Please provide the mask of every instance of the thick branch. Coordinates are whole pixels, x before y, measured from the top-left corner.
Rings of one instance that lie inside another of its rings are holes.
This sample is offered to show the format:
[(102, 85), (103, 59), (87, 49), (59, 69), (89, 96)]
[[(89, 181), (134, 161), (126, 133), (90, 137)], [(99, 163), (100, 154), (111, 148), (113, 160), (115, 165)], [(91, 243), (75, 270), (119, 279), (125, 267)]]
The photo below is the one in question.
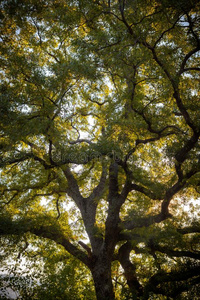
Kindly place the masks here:
[(120, 263), (124, 270), (124, 274), (127, 281), (127, 283), (132, 293), (132, 295), (136, 297), (138, 295), (139, 295), (142, 289), (142, 287), (137, 279), (136, 274), (136, 268), (131, 262), (129, 258), (132, 247), (130, 242), (127, 242), (121, 246), (118, 252), (118, 258), (120, 262)]
[(189, 68), (184, 68), (184, 69), (180, 71), (180, 75), (181, 74), (185, 72), (192, 71), (200, 71), (200, 68), (196, 67), (187, 67)]
[(90, 265), (90, 261), (87, 255), (82, 251), (75, 246), (66, 238), (64, 236), (62, 233), (56, 230), (54, 232), (54, 228), (53, 227), (51, 228), (47, 227), (43, 226), (45, 227), (40, 227), (39, 229), (35, 228), (28, 230), (33, 233), (39, 237), (47, 238), (54, 241), (58, 244), (62, 245), (70, 254), (77, 258), (81, 261), (88, 266)]
[(83, 199), (84, 199), (81, 194), (79, 190), (79, 187), (77, 181), (74, 176), (69, 167), (65, 165), (65, 166), (62, 167), (63, 172), (68, 182), (68, 187), (66, 189), (67, 194), (74, 200), (76, 204), (79, 208), (81, 210), (83, 209), (82, 204), (83, 206)]
[(159, 200), (164, 199), (160, 196), (162, 195), (158, 195), (154, 193), (150, 190), (142, 186), (140, 186), (136, 184), (132, 184), (131, 186), (131, 190), (137, 191), (149, 197), (150, 199), (155, 200)]
[(92, 258), (92, 253), (91, 248), (81, 241), (79, 241), (79, 244), (87, 251), (88, 255), (88, 257)]
[(12, 221), (11, 218), (7, 217), (5, 218), (1, 218), (0, 221), (0, 235), (21, 235), (25, 233), (30, 232), (38, 236), (39, 237), (47, 238), (63, 246), (70, 254), (74, 256), (80, 260), (89, 267), (90, 262), (89, 259), (86, 254), (70, 242), (69, 240), (64, 234), (58, 224), (53, 220), (52, 219), (53, 223), (49, 225), (40, 225), (41, 223), (41, 219), (38, 223), (38, 220), (28, 220)]
[(174, 93), (173, 95), (176, 101), (178, 107), (181, 113), (185, 120), (185, 121), (191, 129), (192, 129), (194, 133), (197, 133), (196, 127), (193, 123), (184, 105), (183, 104), (182, 100), (180, 96), (178, 88), (176, 83), (173, 80), (172, 84), (174, 89)]
[(185, 144), (177, 153), (175, 156), (176, 159), (179, 163), (183, 163), (187, 157), (188, 154), (191, 149), (193, 149), (198, 141), (200, 133), (194, 133), (193, 135)]
[(118, 164), (114, 161), (110, 163), (109, 174), (109, 191), (108, 200), (109, 204), (108, 213), (105, 225), (106, 225), (105, 230), (105, 251), (112, 257), (116, 243), (118, 239), (118, 235), (119, 231), (118, 225), (120, 220), (119, 216), (119, 212), (122, 204), (123, 203), (121, 198), (118, 192)]
[(72, 173), (69, 168), (69, 167), (64, 166), (66, 167), (63, 167), (63, 171), (66, 177), (68, 182), (68, 186), (67, 191), (68, 195), (72, 197), (72, 198), (75, 202), (80, 210), (87, 233), (90, 239), (91, 245), (94, 253), (97, 254), (100, 249), (100, 247), (102, 243), (102, 237), (96, 233), (97, 229), (96, 227), (95, 229), (95, 225), (96, 209), (98, 204), (98, 200), (102, 195), (104, 191), (104, 188), (106, 180), (107, 170), (105, 166), (102, 167), (102, 174), (98, 185), (93, 190), (89, 197), (85, 198), (81, 196), (79, 189), (77, 181)]
[(122, 201), (125, 201), (128, 195), (131, 191), (136, 191), (141, 193), (153, 200), (161, 200), (163, 199), (163, 195), (160, 193), (157, 194), (153, 192), (147, 188), (144, 187), (134, 183), (130, 183), (131, 179), (132, 178), (128, 177), (132, 175), (128, 175), (127, 178), (126, 182), (123, 189), (121, 193), (121, 197), (125, 200)]
[(156, 285), (156, 286), (160, 284), (161, 283), (169, 282), (173, 282), (187, 280), (196, 276), (199, 276), (200, 274), (200, 266), (196, 266), (187, 270), (182, 271), (173, 271), (169, 273), (159, 273), (152, 276), (150, 280), (151, 284)]
[(93, 190), (89, 197), (87, 198), (89, 201), (93, 201), (97, 202), (97, 200), (101, 198), (104, 192), (105, 185), (106, 181), (107, 173), (107, 167), (104, 165), (102, 165), (102, 172), (101, 177), (99, 183)]
[(166, 247), (159, 246), (161, 245), (155, 245), (157, 244), (153, 243), (153, 249), (154, 251), (158, 251), (162, 253), (164, 253), (171, 257), (187, 257), (195, 259), (200, 260), (200, 252), (193, 252), (185, 250), (176, 250), (170, 249), (165, 246)]
[(178, 73), (178, 75), (180, 75), (184, 72), (185, 68), (185, 66), (189, 58), (194, 54), (200, 50), (200, 45), (197, 46), (197, 47), (193, 49), (188, 53), (187, 54), (184, 58), (181, 65), (180, 69)]
[(198, 233), (200, 233), (200, 225), (195, 225), (187, 227), (177, 229), (178, 232), (182, 234)]
[(108, 198), (109, 202), (112, 201), (113, 198), (119, 195), (118, 192), (118, 164), (114, 161), (110, 164), (109, 173), (109, 194)]
[(164, 216), (168, 216), (169, 214), (168, 208), (171, 200), (175, 194), (179, 192), (184, 186), (187, 183), (183, 181), (179, 181), (177, 182), (171, 187), (166, 191), (164, 199), (161, 206), (161, 214)]
[[(157, 294), (161, 294), (174, 298), (179, 295), (184, 291), (188, 291), (191, 287), (199, 283), (200, 275), (200, 271), (198, 266), (197, 268), (193, 268), (185, 271), (175, 272), (168, 273), (160, 272), (156, 274), (151, 278), (149, 282), (145, 288), (144, 297), (145, 300), (149, 300), (149, 292), (152, 291)], [(169, 285), (171, 282), (170, 288), (169, 290)]]
[(7, 165), (11, 165), (13, 164), (22, 162), (27, 160), (31, 158), (33, 158), (33, 154), (31, 153), (20, 153), (22, 154), (17, 156), (19, 157), (14, 158), (16, 157), (12, 158), (8, 158), (3, 161), (2, 159), (0, 162), (0, 167), (3, 167)]
[(133, 220), (121, 222), (120, 227), (123, 229), (131, 230), (135, 228), (148, 227), (153, 224), (155, 223), (159, 223), (172, 216), (168, 213), (168, 214), (159, 213), (159, 214), (151, 216), (149, 216), (142, 218), (134, 218)]

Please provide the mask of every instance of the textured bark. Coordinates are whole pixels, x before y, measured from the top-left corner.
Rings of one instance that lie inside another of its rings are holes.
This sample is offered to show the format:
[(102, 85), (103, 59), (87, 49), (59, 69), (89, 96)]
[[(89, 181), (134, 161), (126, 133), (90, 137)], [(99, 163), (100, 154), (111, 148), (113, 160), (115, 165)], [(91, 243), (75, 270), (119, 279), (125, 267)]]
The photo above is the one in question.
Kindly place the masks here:
[(94, 262), (94, 264), (91, 269), (92, 274), (94, 282), (96, 293), (97, 300), (114, 300), (115, 298), (112, 281), (111, 272), (111, 262), (107, 255), (105, 253), (101, 253), (96, 259)]
[(128, 242), (121, 246), (118, 253), (118, 258), (122, 267), (123, 267), (124, 271), (124, 275), (127, 281), (127, 283), (129, 287), (133, 297), (133, 299), (135, 299), (141, 295), (142, 291), (142, 287), (137, 279), (136, 274), (136, 268), (131, 262), (129, 258), (132, 248), (131, 243)]

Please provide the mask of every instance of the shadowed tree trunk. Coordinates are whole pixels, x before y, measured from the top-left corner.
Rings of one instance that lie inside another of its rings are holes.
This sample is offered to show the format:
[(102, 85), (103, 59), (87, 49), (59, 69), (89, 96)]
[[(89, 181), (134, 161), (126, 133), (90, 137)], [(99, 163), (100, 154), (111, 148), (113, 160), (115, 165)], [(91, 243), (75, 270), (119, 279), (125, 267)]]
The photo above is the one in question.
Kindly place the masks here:
[(94, 264), (91, 268), (91, 271), (93, 278), (96, 292), (96, 296), (98, 300), (114, 300), (115, 298), (113, 288), (111, 273), (111, 261), (109, 257), (105, 254), (104, 253), (100, 253), (98, 257), (95, 259), (94, 257)]

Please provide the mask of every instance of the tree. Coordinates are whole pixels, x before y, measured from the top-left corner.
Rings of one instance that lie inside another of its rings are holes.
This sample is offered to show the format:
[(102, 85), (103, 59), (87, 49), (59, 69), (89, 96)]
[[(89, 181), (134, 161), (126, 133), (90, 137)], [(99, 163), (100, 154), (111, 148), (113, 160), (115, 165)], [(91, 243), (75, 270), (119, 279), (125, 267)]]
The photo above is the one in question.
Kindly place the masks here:
[[(81, 261), (91, 272), (98, 300), (127, 299), (186, 299), (192, 295), (193, 300), (198, 296), (200, 273), (199, 233), (200, 229), (198, 204), (200, 180), (200, 137), (199, 62), (200, 39), (198, 35), (199, 21), (199, 2), (194, 0), (176, 2), (171, 0), (139, 1), (124, 0), (68, 1), (13, 1), (1, 2), (1, 111), (1, 135), (0, 140), (1, 162), (1, 204), (2, 208), (0, 233), (6, 239), (19, 241), (25, 238), (29, 244), (37, 237), (40, 242), (50, 240), (57, 247)], [(187, 203), (190, 211), (184, 211)]]

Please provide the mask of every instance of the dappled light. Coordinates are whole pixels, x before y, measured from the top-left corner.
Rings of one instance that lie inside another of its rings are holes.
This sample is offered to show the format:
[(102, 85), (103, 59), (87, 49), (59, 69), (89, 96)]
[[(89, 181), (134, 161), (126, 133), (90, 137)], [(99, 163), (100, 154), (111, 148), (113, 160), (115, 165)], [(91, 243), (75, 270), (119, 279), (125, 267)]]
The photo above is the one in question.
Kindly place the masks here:
[(35, 1), (7, 0), (0, 3), (0, 189), (0, 263), (0, 299), (75, 300), (121, 300), (136, 299), (140, 300), (199, 299), (200, 287), (200, 102), (199, 94), (200, 54), (200, 8), (199, 1), (145, 0), (75, 0)]

